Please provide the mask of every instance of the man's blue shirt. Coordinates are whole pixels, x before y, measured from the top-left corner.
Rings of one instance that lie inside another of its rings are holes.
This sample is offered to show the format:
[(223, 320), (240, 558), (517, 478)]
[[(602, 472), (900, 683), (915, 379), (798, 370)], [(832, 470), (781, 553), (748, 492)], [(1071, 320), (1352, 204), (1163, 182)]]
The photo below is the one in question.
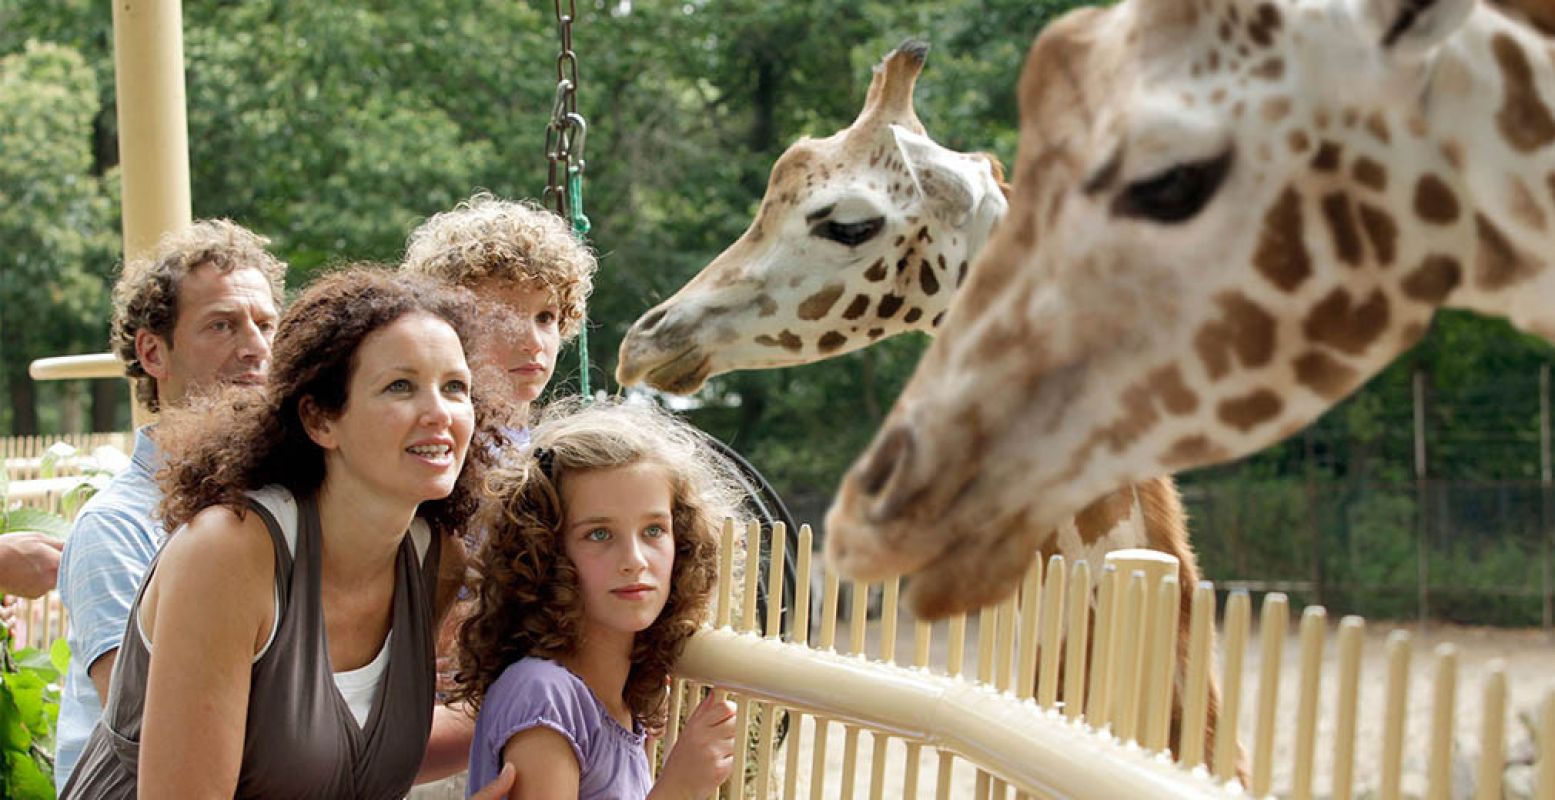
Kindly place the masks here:
[(68, 614), (68, 642), (71, 652), (58, 719), (55, 785), (62, 788), (72, 772), (91, 733), (102, 713), (102, 703), (87, 668), (103, 655), (120, 647), (129, 613), (142, 580), (164, 537), (163, 527), (152, 516), (163, 497), (153, 478), (161, 460), (146, 426), (136, 431), (130, 465), (82, 507), (64, 547), (58, 574), (58, 589)]

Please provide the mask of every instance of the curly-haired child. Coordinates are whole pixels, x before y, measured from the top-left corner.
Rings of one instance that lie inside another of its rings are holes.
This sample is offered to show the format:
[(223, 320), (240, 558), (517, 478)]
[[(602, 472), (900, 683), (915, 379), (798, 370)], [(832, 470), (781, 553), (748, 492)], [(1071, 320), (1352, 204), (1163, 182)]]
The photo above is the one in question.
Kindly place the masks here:
[(474, 611), (461, 629), (457, 696), (479, 710), (470, 758), (470, 784), (483, 785), (510, 763), (519, 774), (514, 797), (640, 798), (703, 797), (715, 790), (731, 771), (735, 712), (727, 701), (708, 698), (693, 711), (654, 784), (643, 744), (646, 735), (662, 729), (668, 714), (666, 680), (687, 639), (705, 619), (716, 578), (717, 531), (741, 496), (694, 430), (649, 405), (553, 403), (533, 432), (532, 451), (491, 476)]
[(401, 269), (438, 278), (470, 290), (482, 301), (496, 308), (496, 325), (479, 347), (479, 359), (502, 370), (512, 390), (506, 398), (514, 414), (507, 436), (514, 445), (524, 444), (531, 403), (544, 391), (554, 371), (560, 346), (577, 335), (585, 321), (585, 308), (597, 266), (594, 254), (574, 236), (563, 219), (532, 203), (504, 200), (479, 192), (451, 210), (434, 215), (411, 233)]

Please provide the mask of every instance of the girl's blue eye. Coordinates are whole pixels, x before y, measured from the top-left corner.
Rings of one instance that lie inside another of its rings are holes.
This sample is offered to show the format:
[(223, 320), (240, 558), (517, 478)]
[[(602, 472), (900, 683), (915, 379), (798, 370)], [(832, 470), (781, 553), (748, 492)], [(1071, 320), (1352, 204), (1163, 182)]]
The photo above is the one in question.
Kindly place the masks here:
[(650, 538), (657, 538), (668, 534), (668, 531), (661, 525), (654, 524), (648, 526), (644, 531), (644, 535)]
[(393, 381), (386, 387), (386, 391), (393, 392), (403, 392), (412, 390), (412, 383), (407, 379), (402, 378)]
[(602, 528), (589, 531), (584, 537), (589, 541), (602, 542), (610, 539), (611, 535), (609, 531)]
[(467, 383), (462, 380), (452, 380), (444, 384), (444, 391), (449, 394), (462, 395), (468, 394), (469, 389)]

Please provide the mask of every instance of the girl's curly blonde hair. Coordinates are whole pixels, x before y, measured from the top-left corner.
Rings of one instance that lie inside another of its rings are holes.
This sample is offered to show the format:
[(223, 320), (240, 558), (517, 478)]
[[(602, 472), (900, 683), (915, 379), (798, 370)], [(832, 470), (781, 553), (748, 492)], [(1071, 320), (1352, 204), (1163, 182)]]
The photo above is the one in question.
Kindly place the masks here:
[(469, 288), (481, 280), (490, 279), (536, 284), (550, 290), (557, 299), (560, 314), (559, 327), (563, 340), (570, 340), (581, 328), (597, 265), (594, 254), (574, 236), (565, 220), (533, 203), (502, 200), (482, 191), (448, 211), (434, 215), (410, 234), (402, 268)]
[(686, 641), (705, 619), (717, 575), (718, 533), (724, 519), (735, 515), (743, 494), (696, 430), (652, 406), (602, 402), (590, 405), (573, 398), (550, 404), (532, 435), (532, 451), (487, 474), (487, 504), (476, 524), (485, 537), (475, 561), (478, 576), (472, 610), (459, 630), (459, 664), (453, 696), (478, 710), (488, 689), (509, 665), (529, 656), (554, 659), (575, 653), (580, 642), (583, 610), (576, 569), (564, 553), (562, 534), (566, 518), (559, 487), (570, 474), (647, 463), (663, 468), (672, 485), (671, 521), (675, 552), (668, 600), (656, 621), (635, 637), (624, 697), (635, 719), (650, 731), (661, 729), (667, 716), (665, 682)]

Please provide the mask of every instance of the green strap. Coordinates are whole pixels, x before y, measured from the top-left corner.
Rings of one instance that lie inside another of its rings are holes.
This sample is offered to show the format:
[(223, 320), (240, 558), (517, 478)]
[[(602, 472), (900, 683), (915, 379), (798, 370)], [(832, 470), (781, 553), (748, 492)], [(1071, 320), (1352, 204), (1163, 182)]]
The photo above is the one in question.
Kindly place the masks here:
[[(582, 185), (582, 175), (580, 167), (571, 165), (568, 169), (567, 193), (570, 221), (574, 235), (582, 242), (591, 229), (591, 223), (583, 210)], [(577, 339), (580, 365), (580, 392), (585, 402), (590, 402), (589, 361), (587, 318), (586, 313)]]

